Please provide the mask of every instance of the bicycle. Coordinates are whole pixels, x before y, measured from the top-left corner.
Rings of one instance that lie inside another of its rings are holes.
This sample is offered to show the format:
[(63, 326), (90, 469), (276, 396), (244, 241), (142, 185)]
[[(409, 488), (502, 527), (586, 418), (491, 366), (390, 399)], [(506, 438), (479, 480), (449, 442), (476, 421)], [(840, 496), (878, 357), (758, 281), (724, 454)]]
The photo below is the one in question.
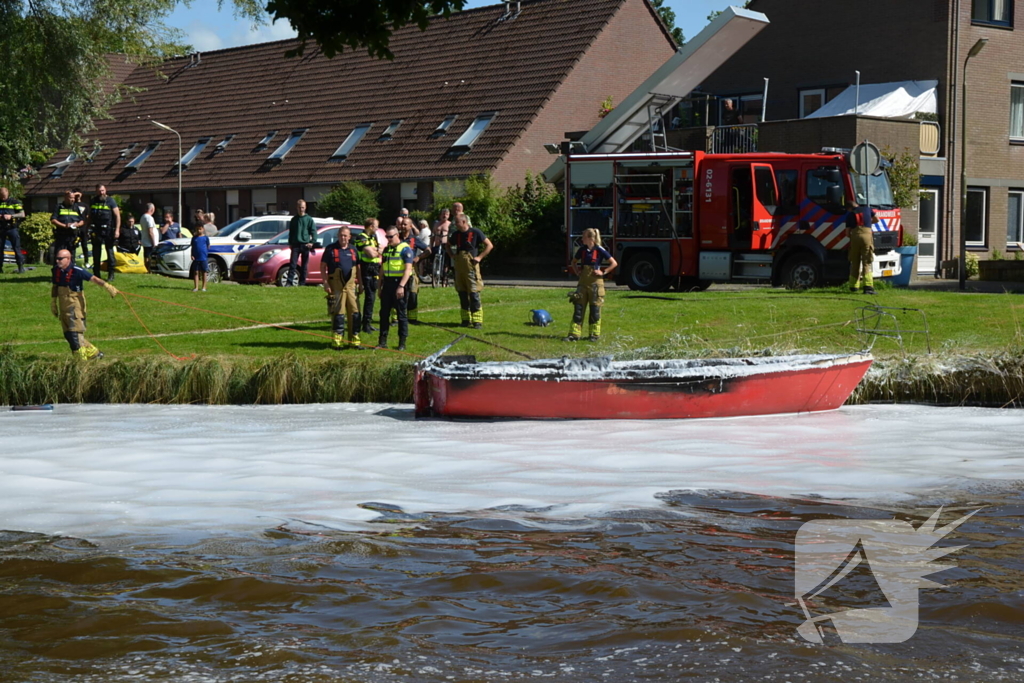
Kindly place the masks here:
[(433, 256), (433, 261), (431, 269), (431, 287), (446, 287), (454, 281), (454, 267), (448, 254), (446, 249), (442, 244)]

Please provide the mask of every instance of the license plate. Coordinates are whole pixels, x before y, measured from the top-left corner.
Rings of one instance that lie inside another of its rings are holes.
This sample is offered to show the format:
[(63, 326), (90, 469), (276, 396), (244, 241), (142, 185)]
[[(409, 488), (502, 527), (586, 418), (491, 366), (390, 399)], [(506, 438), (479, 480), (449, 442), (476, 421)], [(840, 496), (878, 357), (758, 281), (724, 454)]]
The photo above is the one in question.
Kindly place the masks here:
[(249, 265), (245, 264), (246, 265), (236, 265), (233, 267), (233, 271), (239, 273), (247, 273), (249, 270)]
[(891, 277), (893, 274), (893, 270), (891, 269), (887, 269), (882, 271), (882, 277)]

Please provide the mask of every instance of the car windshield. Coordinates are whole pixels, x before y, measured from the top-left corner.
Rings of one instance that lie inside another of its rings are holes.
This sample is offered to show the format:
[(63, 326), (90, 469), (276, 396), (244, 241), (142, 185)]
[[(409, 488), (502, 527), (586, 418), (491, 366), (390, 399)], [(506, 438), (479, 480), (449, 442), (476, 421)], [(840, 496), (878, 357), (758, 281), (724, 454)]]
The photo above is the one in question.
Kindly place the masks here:
[[(887, 174), (882, 170), (876, 174), (868, 176), (855, 173), (850, 173), (858, 204), (869, 205), (879, 208), (894, 208), (895, 204)], [(865, 179), (870, 179), (866, 183)]]
[(219, 236), (229, 236), (246, 226), (251, 222), (251, 218), (242, 218), (244, 219), (239, 219), (219, 229), (216, 234)]
[(289, 231), (287, 230), (267, 241), (266, 244), (287, 244), (288, 242)]

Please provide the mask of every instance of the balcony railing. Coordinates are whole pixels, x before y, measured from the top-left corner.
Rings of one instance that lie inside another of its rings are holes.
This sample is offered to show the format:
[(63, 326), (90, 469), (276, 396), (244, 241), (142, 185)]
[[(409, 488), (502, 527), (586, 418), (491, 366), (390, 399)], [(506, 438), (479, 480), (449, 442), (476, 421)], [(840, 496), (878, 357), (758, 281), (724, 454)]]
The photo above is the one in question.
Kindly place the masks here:
[(758, 124), (740, 124), (742, 125), (722, 126), (715, 127), (708, 141), (708, 152), (713, 153), (748, 153), (757, 151), (758, 129)]

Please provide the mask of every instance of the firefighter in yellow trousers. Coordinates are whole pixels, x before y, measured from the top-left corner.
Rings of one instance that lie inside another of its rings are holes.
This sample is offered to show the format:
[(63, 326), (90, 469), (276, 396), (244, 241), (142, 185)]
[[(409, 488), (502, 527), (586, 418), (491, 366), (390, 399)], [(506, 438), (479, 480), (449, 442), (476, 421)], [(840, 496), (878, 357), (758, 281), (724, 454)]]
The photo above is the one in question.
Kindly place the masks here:
[(848, 256), (850, 263), (849, 285), (851, 292), (858, 292), (863, 281), (863, 293), (868, 294), (874, 294), (872, 269), (874, 258), (874, 249), (872, 225), (875, 218), (874, 212), (868, 207), (862, 207), (854, 202), (847, 220), (847, 225), (850, 242)]
[(480, 229), (470, 227), (469, 218), (464, 214), (458, 214), (455, 219), (456, 230), (449, 238), (449, 249), (452, 255), (455, 271), (455, 287), (460, 299), (461, 322), (464, 327), (482, 328), (483, 314), (480, 294), (484, 285), (480, 270), (480, 262), (493, 250), (493, 245)]
[(584, 231), (581, 240), (583, 245), (577, 251), (574, 257), (573, 267), (579, 278), (577, 289), (569, 296), (574, 305), (574, 311), (570, 333), (564, 341), (578, 341), (582, 335), (582, 325), (589, 306), (589, 331), (588, 341), (595, 342), (599, 340), (601, 332), (601, 308), (604, 302), (605, 295), (604, 278), (618, 266), (617, 262), (611, 254), (600, 245), (600, 233), (595, 229), (591, 228)]
[(114, 286), (93, 275), (86, 270), (73, 265), (71, 252), (62, 248), (56, 255), (56, 263), (53, 269), (51, 295), (51, 313), (60, 320), (65, 339), (74, 355), (82, 360), (100, 358), (104, 355), (83, 336), (86, 330), (86, 302), (83, 285), (87, 280), (105, 288), (112, 297), (116, 297), (119, 292)]
[(328, 299), (328, 310), (332, 323), (332, 348), (341, 349), (348, 345), (358, 349), (360, 345), (359, 333), (361, 326), (360, 311), (357, 297), (361, 289), (359, 252), (351, 243), (351, 234), (349, 228), (343, 226), (338, 232), (337, 241), (326, 247), (321, 262), (321, 277)]

